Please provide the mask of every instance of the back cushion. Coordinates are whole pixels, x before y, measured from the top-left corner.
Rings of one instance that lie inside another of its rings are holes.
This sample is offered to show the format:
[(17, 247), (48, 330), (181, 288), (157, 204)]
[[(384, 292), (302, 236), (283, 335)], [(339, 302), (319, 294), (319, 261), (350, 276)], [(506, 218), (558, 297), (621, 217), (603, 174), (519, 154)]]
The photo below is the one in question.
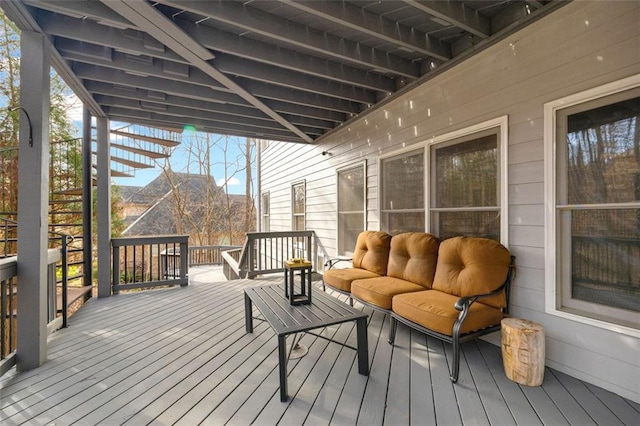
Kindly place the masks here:
[[(484, 238), (462, 237), (455, 237), (443, 241), (440, 246), (435, 277), (433, 285), (433, 289), (460, 297), (488, 293), (496, 289), (505, 282), (510, 263), (510, 253), (505, 247), (496, 241)], [(494, 297), (480, 300), (480, 302), (497, 308), (506, 307), (506, 297), (504, 293)]]
[(440, 240), (431, 234), (419, 232), (413, 232), (409, 233), (404, 233), (393, 236), (390, 249), (389, 262), (387, 269), (387, 275), (414, 283), (430, 289), (432, 285), (436, 268), (438, 249), (440, 244)]
[(359, 234), (353, 256), (353, 266), (373, 272), (379, 275), (386, 275), (391, 236), (385, 232), (379, 231), (365, 231)]

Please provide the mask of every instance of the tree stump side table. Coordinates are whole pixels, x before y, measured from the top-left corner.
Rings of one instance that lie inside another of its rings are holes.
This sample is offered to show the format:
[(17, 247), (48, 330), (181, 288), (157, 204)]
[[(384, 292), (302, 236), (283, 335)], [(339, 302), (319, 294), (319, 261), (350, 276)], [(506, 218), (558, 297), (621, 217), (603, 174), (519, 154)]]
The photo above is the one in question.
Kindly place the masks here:
[(516, 318), (504, 318), (501, 323), (501, 341), (503, 364), (506, 376), (514, 382), (528, 386), (539, 386), (543, 383), (545, 363), (545, 337), (542, 325), (528, 320)]

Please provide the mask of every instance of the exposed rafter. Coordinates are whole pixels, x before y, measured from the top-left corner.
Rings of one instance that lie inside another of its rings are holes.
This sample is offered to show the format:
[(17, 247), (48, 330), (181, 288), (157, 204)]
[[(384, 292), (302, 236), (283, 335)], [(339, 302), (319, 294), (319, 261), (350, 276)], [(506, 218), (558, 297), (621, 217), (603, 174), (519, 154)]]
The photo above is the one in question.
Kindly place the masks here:
[(286, 19), (277, 17), (238, 3), (221, 1), (166, 0), (161, 3), (203, 15), (215, 20), (273, 39), (290, 46), (318, 53), (344, 63), (350, 63), (411, 78), (417, 78), (421, 74), (419, 65), (401, 57), (389, 55), (385, 52), (324, 32), (319, 31)]
[(491, 33), (491, 27), (489, 19), (479, 14), (478, 12), (467, 7), (460, 2), (431, 0), (402, 0), (415, 8), (423, 11), (454, 26), (465, 30), (472, 34), (482, 38), (487, 38)]
[(376, 38), (395, 44), (404, 49), (441, 60), (447, 60), (451, 58), (450, 49), (427, 34), (407, 27), (401, 24), (362, 9), (345, 1), (301, 1), (285, 0), (283, 2), (293, 7), (347, 27), (370, 35)]
[(213, 54), (203, 47), (182, 31), (166, 17), (145, 2), (116, 0), (108, 1), (102, 0), (106, 4), (121, 15), (125, 16), (140, 29), (146, 32), (178, 54), (189, 61), (196, 67), (216, 80), (252, 105), (261, 110), (306, 142), (311, 142), (312, 138), (287, 121), (257, 98), (206, 61), (214, 58)]
[(20, 29), (45, 33), (52, 49), (52, 65), (78, 95), (94, 115), (124, 122), (179, 128), (197, 121), (202, 129), (240, 136), (261, 137), (304, 143), (320, 141), (349, 121), (378, 108), (411, 88), (455, 67), (474, 55), (565, 4), (564, 0), (397, 0), (390, 1), (332, 0), (272, 0), (266, 1), (222, 0), (0, 0), (0, 6)]

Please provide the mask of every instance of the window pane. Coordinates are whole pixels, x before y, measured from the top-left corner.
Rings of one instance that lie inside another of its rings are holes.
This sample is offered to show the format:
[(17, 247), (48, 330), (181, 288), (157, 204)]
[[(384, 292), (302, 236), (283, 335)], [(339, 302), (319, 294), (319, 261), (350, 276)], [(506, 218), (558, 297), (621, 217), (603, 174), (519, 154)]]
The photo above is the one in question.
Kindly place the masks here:
[(338, 205), (339, 211), (363, 211), (364, 207), (364, 167), (361, 166), (356, 168), (338, 172)]
[(262, 226), (261, 230), (264, 232), (270, 232), (270, 194), (267, 193), (262, 195)]
[(571, 216), (571, 248), (572, 270), (571, 296), (575, 299), (640, 312), (640, 209), (626, 209), (622, 210), (592, 210), (572, 211)]
[(434, 204), (440, 208), (465, 207), (498, 206), (497, 183), (498, 175), (497, 148), (497, 135), (493, 134), (482, 138), (441, 148), (435, 150), (436, 179), (437, 183)]
[(353, 252), (359, 233), (364, 230), (364, 205), (365, 201), (364, 196), (365, 189), (364, 174), (365, 167), (362, 165), (356, 167), (338, 172), (338, 254), (345, 254), (348, 252)]
[(294, 216), (294, 229), (292, 230), (305, 230), (305, 219), (303, 215), (299, 216)]
[(424, 154), (421, 152), (415, 154), (403, 156), (404, 157), (383, 160), (382, 164), (383, 172), (383, 210), (424, 209)]
[(364, 217), (362, 212), (357, 213), (339, 213), (338, 220), (338, 250), (339, 254), (344, 254), (348, 252), (352, 253), (355, 247), (358, 235), (364, 230)]
[(640, 114), (640, 98), (636, 97), (625, 101), (619, 102), (567, 116), (567, 130), (566, 143), (568, 163), (567, 177), (568, 183), (568, 204), (619, 203), (623, 202), (640, 201), (640, 131), (638, 127)]
[(405, 232), (424, 232), (425, 229), (424, 212), (415, 212), (397, 213), (383, 212), (383, 219), (384, 229), (389, 233), (393, 235)]
[(293, 213), (296, 214), (301, 214), (305, 212), (305, 188), (303, 184), (293, 186), (293, 200), (294, 198)]
[(459, 212), (432, 212), (432, 219), (433, 229), (437, 230), (437, 234), (441, 239), (445, 239), (461, 235), (489, 238), (500, 241), (500, 215), (498, 211), (461, 211)]

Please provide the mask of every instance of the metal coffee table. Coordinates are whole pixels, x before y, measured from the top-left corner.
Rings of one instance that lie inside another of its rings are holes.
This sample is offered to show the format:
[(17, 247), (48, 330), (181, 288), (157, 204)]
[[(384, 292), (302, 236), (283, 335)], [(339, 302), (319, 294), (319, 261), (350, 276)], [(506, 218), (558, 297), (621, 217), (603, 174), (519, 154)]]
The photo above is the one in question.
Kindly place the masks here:
[(292, 306), (284, 295), (284, 288), (278, 284), (265, 286), (249, 288), (244, 290), (246, 333), (253, 333), (253, 304), (258, 309), (264, 318), (277, 334), (279, 359), (280, 397), (281, 401), (287, 401), (287, 370), (286, 339), (288, 335), (351, 321), (356, 321), (357, 331), (357, 349), (316, 334), (314, 335), (339, 344), (357, 351), (359, 374), (369, 375), (367, 324), (368, 315), (322, 292), (315, 293), (311, 304), (296, 305)]

